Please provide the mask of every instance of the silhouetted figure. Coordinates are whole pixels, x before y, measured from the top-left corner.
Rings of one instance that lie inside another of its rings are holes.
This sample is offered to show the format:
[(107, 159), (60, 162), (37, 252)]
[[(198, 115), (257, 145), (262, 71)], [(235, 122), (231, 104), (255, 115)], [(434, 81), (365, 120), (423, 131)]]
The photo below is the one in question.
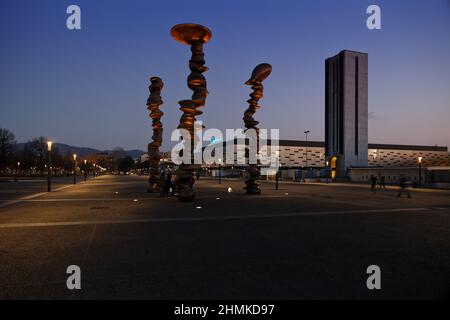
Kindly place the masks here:
[(152, 192), (152, 179), (149, 177), (147, 181), (147, 192), (150, 193)]
[(196, 179), (199, 180), (200, 178), (200, 171), (197, 171), (196, 174)]
[(405, 176), (401, 176), (400, 178), (399, 187), (399, 191), (397, 197), (401, 197), (401, 196), (404, 192), (409, 197), (407, 198), (411, 198), (410, 192), (407, 185), (407, 181)]
[(385, 180), (385, 176), (381, 176), (380, 179), (380, 184), (379, 182), (380, 189), (386, 189)]
[(371, 176), (369, 180), (371, 185), (371, 192), (376, 193), (376, 187), (377, 181), (377, 177), (376, 177), (372, 175)]
[(414, 178), (413, 184), (413, 188), (417, 188), (418, 187), (418, 183), (416, 178)]
[(166, 181), (166, 193), (168, 196), (173, 194), (174, 190), (173, 192), (172, 175), (170, 172), (167, 174)]
[(167, 193), (166, 176), (165, 172), (163, 171), (160, 175), (160, 197), (163, 198), (165, 197)]

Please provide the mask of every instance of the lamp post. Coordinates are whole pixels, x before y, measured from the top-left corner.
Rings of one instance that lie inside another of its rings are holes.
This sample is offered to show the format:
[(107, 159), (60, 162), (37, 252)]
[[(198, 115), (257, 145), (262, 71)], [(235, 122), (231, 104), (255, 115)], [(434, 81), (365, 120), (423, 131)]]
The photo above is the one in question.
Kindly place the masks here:
[(418, 158), (419, 170), (419, 183), (418, 187), (421, 188), (422, 182), (421, 165), (423, 157), (419, 156)]
[(84, 181), (88, 180), (87, 179), (87, 161), (85, 158), (84, 163)]
[(219, 161), (218, 160), (219, 164), (218, 162), (219, 170), (219, 184), (221, 184), (221, 163), (222, 159), (218, 159)]
[(73, 184), (76, 184), (76, 172), (77, 164), (76, 160), (77, 156), (76, 154), (73, 154)]
[(326, 173), (325, 171), (326, 177), (326, 181), (327, 185), (329, 183), (328, 178), (329, 180), (329, 172), (328, 174), (329, 168), (329, 161), (326, 161), (326, 169), (325, 167)]
[(47, 141), (47, 191), (50, 192), (51, 192), (51, 168), (52, 164), (51, 159), (51, 153), (52, 141)]
[[(307, 131), (304, 131), (306, 138), (306, 148), (305, 146), (306, 150), (306, 157), (305, 155), (306, 159), (305, 162), (306, 172), (308, 172), (308, 135), (310, 132), (310, 130), (305, 130)], [(304, 177), (303, 176), (303, 180), (305, 183), (305, 179), (306, 173)]]
[(280, 189), (279, 188), (279, 151), (276, 151), (276, 167), (275, 184), (276, 190)]
[(94, 179), (95, 177), (95, 171), (96, 165), (94, 162), (92, 170), (92, 175)]

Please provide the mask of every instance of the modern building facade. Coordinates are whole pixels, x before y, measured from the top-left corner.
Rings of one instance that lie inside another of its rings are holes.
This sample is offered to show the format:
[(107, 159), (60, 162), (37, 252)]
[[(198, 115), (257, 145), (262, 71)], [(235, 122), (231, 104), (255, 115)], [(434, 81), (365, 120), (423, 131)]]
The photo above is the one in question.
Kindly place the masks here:
[(368, 53), (344, 50), (336, 55), (325, 60), (325, 154), (332, 167), (333, 175), (340, 177), (346, 177), (350, 167), (364, 167), (368, 165)]
[[(355, 166), (347, 168), (347, 179), (354, 182), (367, 182), (370, 175), (385, 176), (387, 184), (397, 184), (402, 174), (413, 180), (419, 180), (419, 173), (425, 186), (444, 188), (450, 187), (450, 154), (446, 146), (429, 146), (382, 144), (368, 144), (366, 155), (368, 161), (366, 166), (359, 167)], [(337, 176), (333, 172), (330, 161), (326, 156), (326, 142), (316, 141), (286, 140), (280, 140), (278, 144), (278, 161), (282, 180), (300, 181), (304, 178), (314, 181), (326, 179), (334, 180)], [(236, 174), (240, 169), (244, 169), (246, 165), (240, 165), (238, 160), (242, 160), (244, 156), (238, 149), (243, 150), (243, 146), (238, 146), (235, 140), (233, 144), (234, 152), (234, 159), (226, 159), (226, 143), (223, 143), (223, 151), (222, 176), (226, 176), (231, 173)], [(268, 167), (267, 170), (262, 169), (262, 176), (273, 176), (276, 172)], [(271, 150), (270, 143), (266, 153), (276, 157), (275, 151)], [(218, 165), (204, 165), (205, 168), (216, 170)], [(419, 167), (419, 157), (421, 162)]]

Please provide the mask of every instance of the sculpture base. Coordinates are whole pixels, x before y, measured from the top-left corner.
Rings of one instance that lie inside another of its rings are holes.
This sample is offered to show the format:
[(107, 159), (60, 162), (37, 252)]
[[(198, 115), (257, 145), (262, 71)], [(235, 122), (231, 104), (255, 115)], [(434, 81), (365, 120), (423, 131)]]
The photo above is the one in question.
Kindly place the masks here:
[(259, 188), (259, 184), (257, 183), (253, 180), (248, 180), (244, 182), (248, 185), (245, 187), (244, 186), (244, 190), (246, 190), (246, 194), (253, 195), (257, 195), (261, 194), (261, 189)]
[(147, 187), (147, 192), (152, 193), (156, 193), (160, 192), (160, 187), (159, 183), (153, 182), (154, 183), (150, 182)]
[(261, 194), (261, 188), (260, 190), (259, 185), (260, 184), (255, 181), (260, 178), (260, 170), (258, 165), (254, 164), (251, 164), (247, 167), (248, 179), (245, 181), (246, 187), (244, 187), (244, 190), (246, 190), (246, 193), (252, 195), (256, 195)]
[(192, 188), (188, 186), (183, 186), (181, 190), (177, 191), (177, 198), (182, 202), (193, 202), (195, 199), (195, 194)]
[(246, 194), (251, 195), (257, 195), (261, 194), (261, 190), (259, 189), (246, 189)]
[(176, 178), (175, 182), (177, 190), (177, 197), (180, 201), (185, 202), (192, 202), (195, 198), (195, 194), (193, 190), (193, 185), (195, 181), (193, 177), (193, 166), (185, 165), (186, 164), (181, 164), (178, 169), (176, 173)]

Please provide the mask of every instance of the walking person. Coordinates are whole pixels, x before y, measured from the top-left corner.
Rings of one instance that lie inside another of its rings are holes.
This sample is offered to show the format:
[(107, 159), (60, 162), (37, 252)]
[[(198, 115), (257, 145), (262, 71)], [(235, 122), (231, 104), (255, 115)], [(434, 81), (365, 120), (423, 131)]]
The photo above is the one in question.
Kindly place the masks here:
[(172, 195), (173, 195), (174, 191), (173, 193), (172, 175), (169, 171), (166, 178), (166, 192), (167, 196)]
[(385, 176), (381, 176), (380, 179), (380, 184), (379, 182), (380, 189), (386, 189), (385, 180)]
[(162, 171), (160, 175), (160, 197), (163, 198), (165, 197), (167, 193), (166, 188), (167, 190), (166, 181), (166, 176), (165, 171)]
[(405, 176), (400, 176), (399, 189), (399, 191), (397, 197), (402, 197), (400, 196), (404, 193), (406, 193), (407, 197), (410, 198), (411, 198), (410, 192), (407, 185), (407, 181)]
[(369, 180), (371, 185), (371, 191), (372, 193), (376, 193), (376, 187), (377, 181), (377, 177), (376, 177), (373, 175), (372, 174)]

